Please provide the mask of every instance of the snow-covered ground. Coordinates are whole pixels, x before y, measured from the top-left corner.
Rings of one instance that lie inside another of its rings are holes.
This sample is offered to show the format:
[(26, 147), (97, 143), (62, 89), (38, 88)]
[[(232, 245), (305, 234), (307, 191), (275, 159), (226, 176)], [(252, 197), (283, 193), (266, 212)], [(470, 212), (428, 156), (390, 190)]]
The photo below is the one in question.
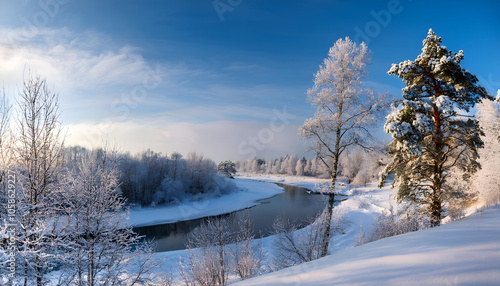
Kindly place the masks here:
[(330, 182), (330, 180), (307, 176), (300, 176), (280, 175), (258, 174), (246, 174), (238, 174), (236, 178), (242, 178), (249, 179), (266, 182), (281, 183), (289, 185), (301, 187), (313, 190), (318, 187), (322, 184)]
[(471, 216), (465, 219), (435, 228), (384, 239), (353, 248), (344, 249), (324, 258), (238, 283), (236, 285), (376, 285), (500, 285), (500, 207), (497, 206)]
[[(361, 187), (343, 186), (339, 184), (338, 189), (348, 199), (337, 203), (333, 212), (345, 225), (345, 232), (336, 234), (332, 239), (330, 246), (331, 255), (324, 258), (244, 281), (238, 282), (237, 277), (231, 277), (231, 282), (237, 282), (237, 285), (286, 285), (290, 284), (303, 285), (409, 285), (495, 285), (500, 279), (500, 207), (489, 209), (461, 221), (447, 224), (441, 227), (394, 237), (355, 247), (358, 237), (363, 230), (369, 232), (376, 217), (382, 212), (397, 208), (394, 198), (394, 191), (387, 186), (380, 190), (374, 183)], [(230, 212), (257, 204), (257, 200), (270, 197), (281, 192), (281, 188), (271, 182), (276, 182), (303, 187), (313, 190), (330, 180), (305, 177), (266, 175), (240, 175), (234, 180), (242, 190), (222, 197), (201, 202), (189, 202), (182, 206), (163, 208), (152, 208), (136, 209), (131, 212), (131, 225), (147, 225), (191, 219)], [(176, 284), (183, 284), (179, 272), (179, 262), (187, 260), (187, 250), (154, 253), (154, 258), (165, 261), (155, 271), (160, 274), (171, 273), (175, 279)], [(273, 236), (260, 239), (265, 254), (264, 267), (270, 262)]]
[[(343, 217), (342, 221), (346, 224), (345, 234), (338, 234), (333, 237), (330, 250), (334, 254), (321, 259), (244, 281), (239, 282), (233, 278), (237, 285), (353, 285), (496, 285), (500, 279), (500, 207), (492, 208), (463, 220), (436, 228), (389, 238), (355, 247), (359, 235), (363, 229), (368, 232), (377, 216), (381, 213), (397, 207), (393, 197), (394, 191), (387, 187), (380, 189), (373, 183), (363, 187), (347, 187), (342, 190), (349, 198), (339, 203), (335, 208), (336, 215)], [(251, 179), (272, 182), (279, 182), (314, 189), (317, 185), (329, 181), (307, 177), (275, 176), (268, 175), (263, 176), (239, 176), (239, 179)], [(178, 262), (186, 258), (186, 250), (156, 254), (158, 258), (166, 259), (165, 267), (177, 267)], [(262, 238), (263, 251), (269, 256), (272, 251), (271, 244), (273, 237)], [(173, 274), (179, 279), (178, 273), (174, 269)]]
[[(341, 221), (346, 224), (345, 233), (335, 235), (332, 240), (330, 251), (333, 252), (349, 248), (353, 248), (362, 229), (368, 231), (377, 215), (395, 205), (395, 202), (391, 199), (393, 192), (390, 188), (378, 189), (374, 183), (363, 187), (339, 187), (348, 199), (338, 203), (335, 208), (335, 215), (342, 217)], [(268, 188), (275, 189), (273, 182), (299, 186), (313, 190), (321, 184), (330, 182), (326, 179), (320, 179), (309, 177), (284, 176), (268, 175), (241, 175), (236, 178), (236, 181), (245, 183), (249, 193), (260, 193), (258, 189), (251, 188)], [(181, 284), (180, 275), (177, 270), (180, 261), (187, 259), (187, 254), (186, 250), (180, 250), (168, 252), (158, 253), (154, 254), (157, 259), (165, 261), (162, 268), (157, 271), (164, 272), (169, 272), (171, 271), (177, 283)], [(267, 254), (264, 260), (264, 267), (268, 269), (266, 264), (270, 263), (272, 250), (272, 245), (273, 235), (259, 240), (262, 244), (263, 252)], [(223, 198), (224, 201), (233, 203), (239, 200), (239, 198), (228, 200)], [(232, 281), (237, 282), (237, 278), (233, 278)]]
[(256, 205), (258, 200), (269, 198), (284, 191), (283, 189), (274, 184), (265, 183), (245, 178), (236, 178), (234, 182), (240, 190), (217, 198), (212, 198), (201, 201), (187, 201), (178, 206), (135, 208), (130, 211), (129, 225), (134, 226), (143, 226), (170, 223), (187, 220), (227, 213), (251, 207)]

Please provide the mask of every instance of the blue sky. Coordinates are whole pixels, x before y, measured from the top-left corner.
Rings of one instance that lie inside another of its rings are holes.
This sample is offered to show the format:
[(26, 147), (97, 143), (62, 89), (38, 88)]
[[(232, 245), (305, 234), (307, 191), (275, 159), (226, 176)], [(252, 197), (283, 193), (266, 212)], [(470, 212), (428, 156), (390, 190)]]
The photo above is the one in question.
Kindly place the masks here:
[(1, 1), (0, 11), (0, 79), (6, 91), (13, 99), (22, 80), (23, 70), (30, 69), (46, 77), (49, 84), (60, 96), (63, 124), (68, 131), (67, 144), (79, 144), (91, 147), (100, 145), (104, 137), (116, 143), (121, 149), (136, 152), (149, 148), (166, 153), (198, 151), (217, 161), (225, 159), (249, 159), (255, 156), (270, 158), (296, 153), (305, 156), (307, 147), (296, 134), (297, 129), (314, 111), (306, 101), (305, 91), (312, 86), (312, 79), (328, 50), (338, 38), (347, 36), (359, 42), (365, 40), (373, 53), (367, 84), (400, 97), (401, 81), (386, 74), (392, 63), (416, 58), (429, 28), (433, 28), (448, 48), (456, 52), (461, 49), (465, 51), (463, 66), (479, 77), (483, 85), (494, 94), (500, 87), (500, 1), (419, 1), (415, 0), (365, 1), (305, 1), (239, 0), (159, 1), (43, 0), (39, 1)]

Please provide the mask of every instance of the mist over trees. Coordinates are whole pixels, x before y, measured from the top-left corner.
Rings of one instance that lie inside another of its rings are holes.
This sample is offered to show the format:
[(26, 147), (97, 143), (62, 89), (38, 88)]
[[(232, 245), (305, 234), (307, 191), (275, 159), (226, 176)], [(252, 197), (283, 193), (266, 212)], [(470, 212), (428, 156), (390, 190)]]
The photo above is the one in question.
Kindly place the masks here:
[(262, 174), (277, 174), (296, 175), (315, 176), (322, 177), (327, 176), (326, 170), (319, 160), (318, 158), (307, 159), (304, 157), (299, 159), (297, 155), (287, 156), (268, 160), (254, 158), (253, 160), (241, 161), (236, 162), (236, 168), (238, 172)]

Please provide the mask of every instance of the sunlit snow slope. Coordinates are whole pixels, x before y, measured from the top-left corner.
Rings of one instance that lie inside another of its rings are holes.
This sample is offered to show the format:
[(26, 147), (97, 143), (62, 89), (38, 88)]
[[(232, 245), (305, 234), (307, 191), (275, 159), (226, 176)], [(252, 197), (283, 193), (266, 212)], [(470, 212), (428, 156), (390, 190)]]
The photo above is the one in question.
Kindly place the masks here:
[(447, 224), (440, 227), (389, 238), (381, 240), (361, 246), (343, 250), (321, 259), (241, 282), (235, 285), (500, 285), (500, 207), (496, 206), (457, 222)]

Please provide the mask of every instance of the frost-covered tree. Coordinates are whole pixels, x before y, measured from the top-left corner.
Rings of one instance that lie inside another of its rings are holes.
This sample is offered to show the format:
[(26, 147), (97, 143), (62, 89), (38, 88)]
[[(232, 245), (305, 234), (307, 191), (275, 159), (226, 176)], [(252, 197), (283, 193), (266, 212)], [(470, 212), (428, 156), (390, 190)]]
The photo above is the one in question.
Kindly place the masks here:
[(498, 174), (498, 168), (500, 164), (500, 90), (498, 90), (496, 101), (484, 100), (478, 105), (478, 118), (480, 125), (484, 131), (484, 135), (483, 139), (484, 143), (484, 148), (479, 150), (480, 157), (479, 161), (482, 167), (474, 177), (474, 189), (478, 192), (480, 201), (487, 205), (500, 203), (500, 182)]
[[(385, 110), (384, 96), (378, 94), (372, 89), (365, 87), (362, 80), (366, 78), (368, 73), (366, 67), (370, 61), (370, 52), (367, 46), (363, 43), (359, 45), (346, 38), (338, 40), (329, 50), (329, 54), (315, 76), (314, 85), (308, 92), (308, 100), (317, 109), (314, 117), (308, 119), (299, 129), (301, 136), (311, 141), (310, 148), (327, 168), (331, 178), (331, 183), (328, 206), (328, 216), (331, 217), (334, 202), (335, 188), (339, 164), (339, 159), (346, 149), (352, 146), (366, 147), (366, 139), (370, 137), (369, 129), (374, 126), (381, 114)], [(325, 228), (325, 236), (322, 256), (327, 255), (329, 240), (329, 230)]]
[(296, 165), (295, 170), (297, 176), (303, 176), (305, 172), (305, 168), (307, 161), (304, 157), (302, 159), (298, 160)]
[(275, 174), (279, 174), (281, 169), (282, 159), (283, 158), (281, 158), (274, 160), (274, 162), (272, 163), (271, 172), (269, 173)]
[(18, 101), (19, 109), (18, 128), (16, 136), (16, 159), (19, 171), (18, 178), (20, 187), (17, 193), (18, 219), (19, 232), (18, 236), (19, 242), (19, 250), (23, 258), (24, 274), (24, 285), (27, 285), (30, 278), (36, 278), (36, 285), (41, 286), (43, 282), (44, 273), (54, 265), (52, 250), (56, 247), (54, 239), (55, 235), (54, 215), (58, 207), (57, 184), (58, 176), (61, 170), (63, 150), (63, 139), (61, 125), (59, 121), (58, 96), (48, 88), (46, 81), (39, 76), (29, 74), (25, 80)]
[(186, 284), (191, 285), (226, 285), (228, 281), (228, 276), (230, 272), (230, 256), (227, 244), (234, 243), (236, 232), (234, 221), (232, 217), (218, 217), (210, 219), (203, 223), (191, 233), (187, 244), (189, 261), (183, 266), (182, 275)]
[(387, 163), (383, 163), (389, 158), (382, 148), (373, 148), (373, 150), (367, 151), (361, 148), (353, 148), (342, 157), (340, 161), (342, 176), (346, 178), (350, 184), (359, 186), (360, 185), (364, 185), (379, 178), (380, 172)]
[[(147, 273), (154, 263), (150, 258), (150, 247), (140, 245), (138, 236), (127, 223), (128, 213), (125, 208), (125, 199), (119, 194), (118, 183), (117, 155), (116, 151), (99, 149), (92, 152), (83, 159), (72, 172), (67, 175), (64, 187), (68, 214), (67, 235), (72, 239), (65, 250), (66, 265), (62, 269), (71, 285), (132, 285), (147, 278)], [(140, 269), (135, 273), (129, 273), (134, 267)], [(141, 257), (147, 257), (141, 261), (136, 260)]]
[(225, 160), (227, 161), (223, 161), (218, 164), (217, 169), (225, 176), (229, 178), (234, 178), (234, 173), (235, 175), (237, 171), (236, 168), (236, 164), (233, 162), (229, 160)]
[(187, 252), (188, 260), (181, 265), (181, 275), (186, 285), (227, 285), (229, 274), (234, 273), (242, 279), (246, 279), (257, 275), (260, 271), (263, 258), (262, 247), (262, 243), (254, 243), (253, 239), (254, 235), (252, 223), (247, 216), (236, 222), (234, 215), (227, 215), (208, 219), (190, 233)]
[(297, 155), (288, 156), (288, 155), (282, 160), (280, 173), (282, 174), (295, 175), (295, 170), (298, 159)]
[(351, 183), (354, 178), (355, 178), (362, 168), (364, 163), (365, 155), (363, 150), (359, 148), (354, 148), (344, 154), (346, 155), (342, 157), (339, 163), (342, 167), (342, 175), (348, 179), (348, 183)]
[(487, 92), (478, 82), (478, 78), (460, 66), (465, 54), (461, 51), (454, 53), (443, 46), (441, 37), (436, 36), (431, 29), (423, 43), (422, 53), (413, 61), (407, 60), (398, 64), (393, 64), (388, 74), (397, 76), (403, 80), (406, 86), (403, 90), (403, 99), (388, 117), (384, 128), (392, 137), (391, 150), (393, 158), (384, 171), (381, 181), (382, 186), (389, 173), (395, 173), (393, 186), (397, 188), (397, 200), (425, 205), (432, 220), (432, 226), (438, 226), (445, 214), (444, 203), (452, 188), (446, 183), (450, 168), (457, 167), (472, 175), (479, 167), (477, 160), (477, 149), (482, 147), (481, 132), (476, 118), (467, 112), (484, 98), (491, 98)]
[(389, 212), (384, 212), (377, 216), (370, 232), (364, 239), (363, 243), (366, 243), (393, 236), (428, 228), (430, 224), (428, 216), (426, 216), (417, 210), (409, 208), (401, 210), (398, 213), (394, 213), (392, 207)]

